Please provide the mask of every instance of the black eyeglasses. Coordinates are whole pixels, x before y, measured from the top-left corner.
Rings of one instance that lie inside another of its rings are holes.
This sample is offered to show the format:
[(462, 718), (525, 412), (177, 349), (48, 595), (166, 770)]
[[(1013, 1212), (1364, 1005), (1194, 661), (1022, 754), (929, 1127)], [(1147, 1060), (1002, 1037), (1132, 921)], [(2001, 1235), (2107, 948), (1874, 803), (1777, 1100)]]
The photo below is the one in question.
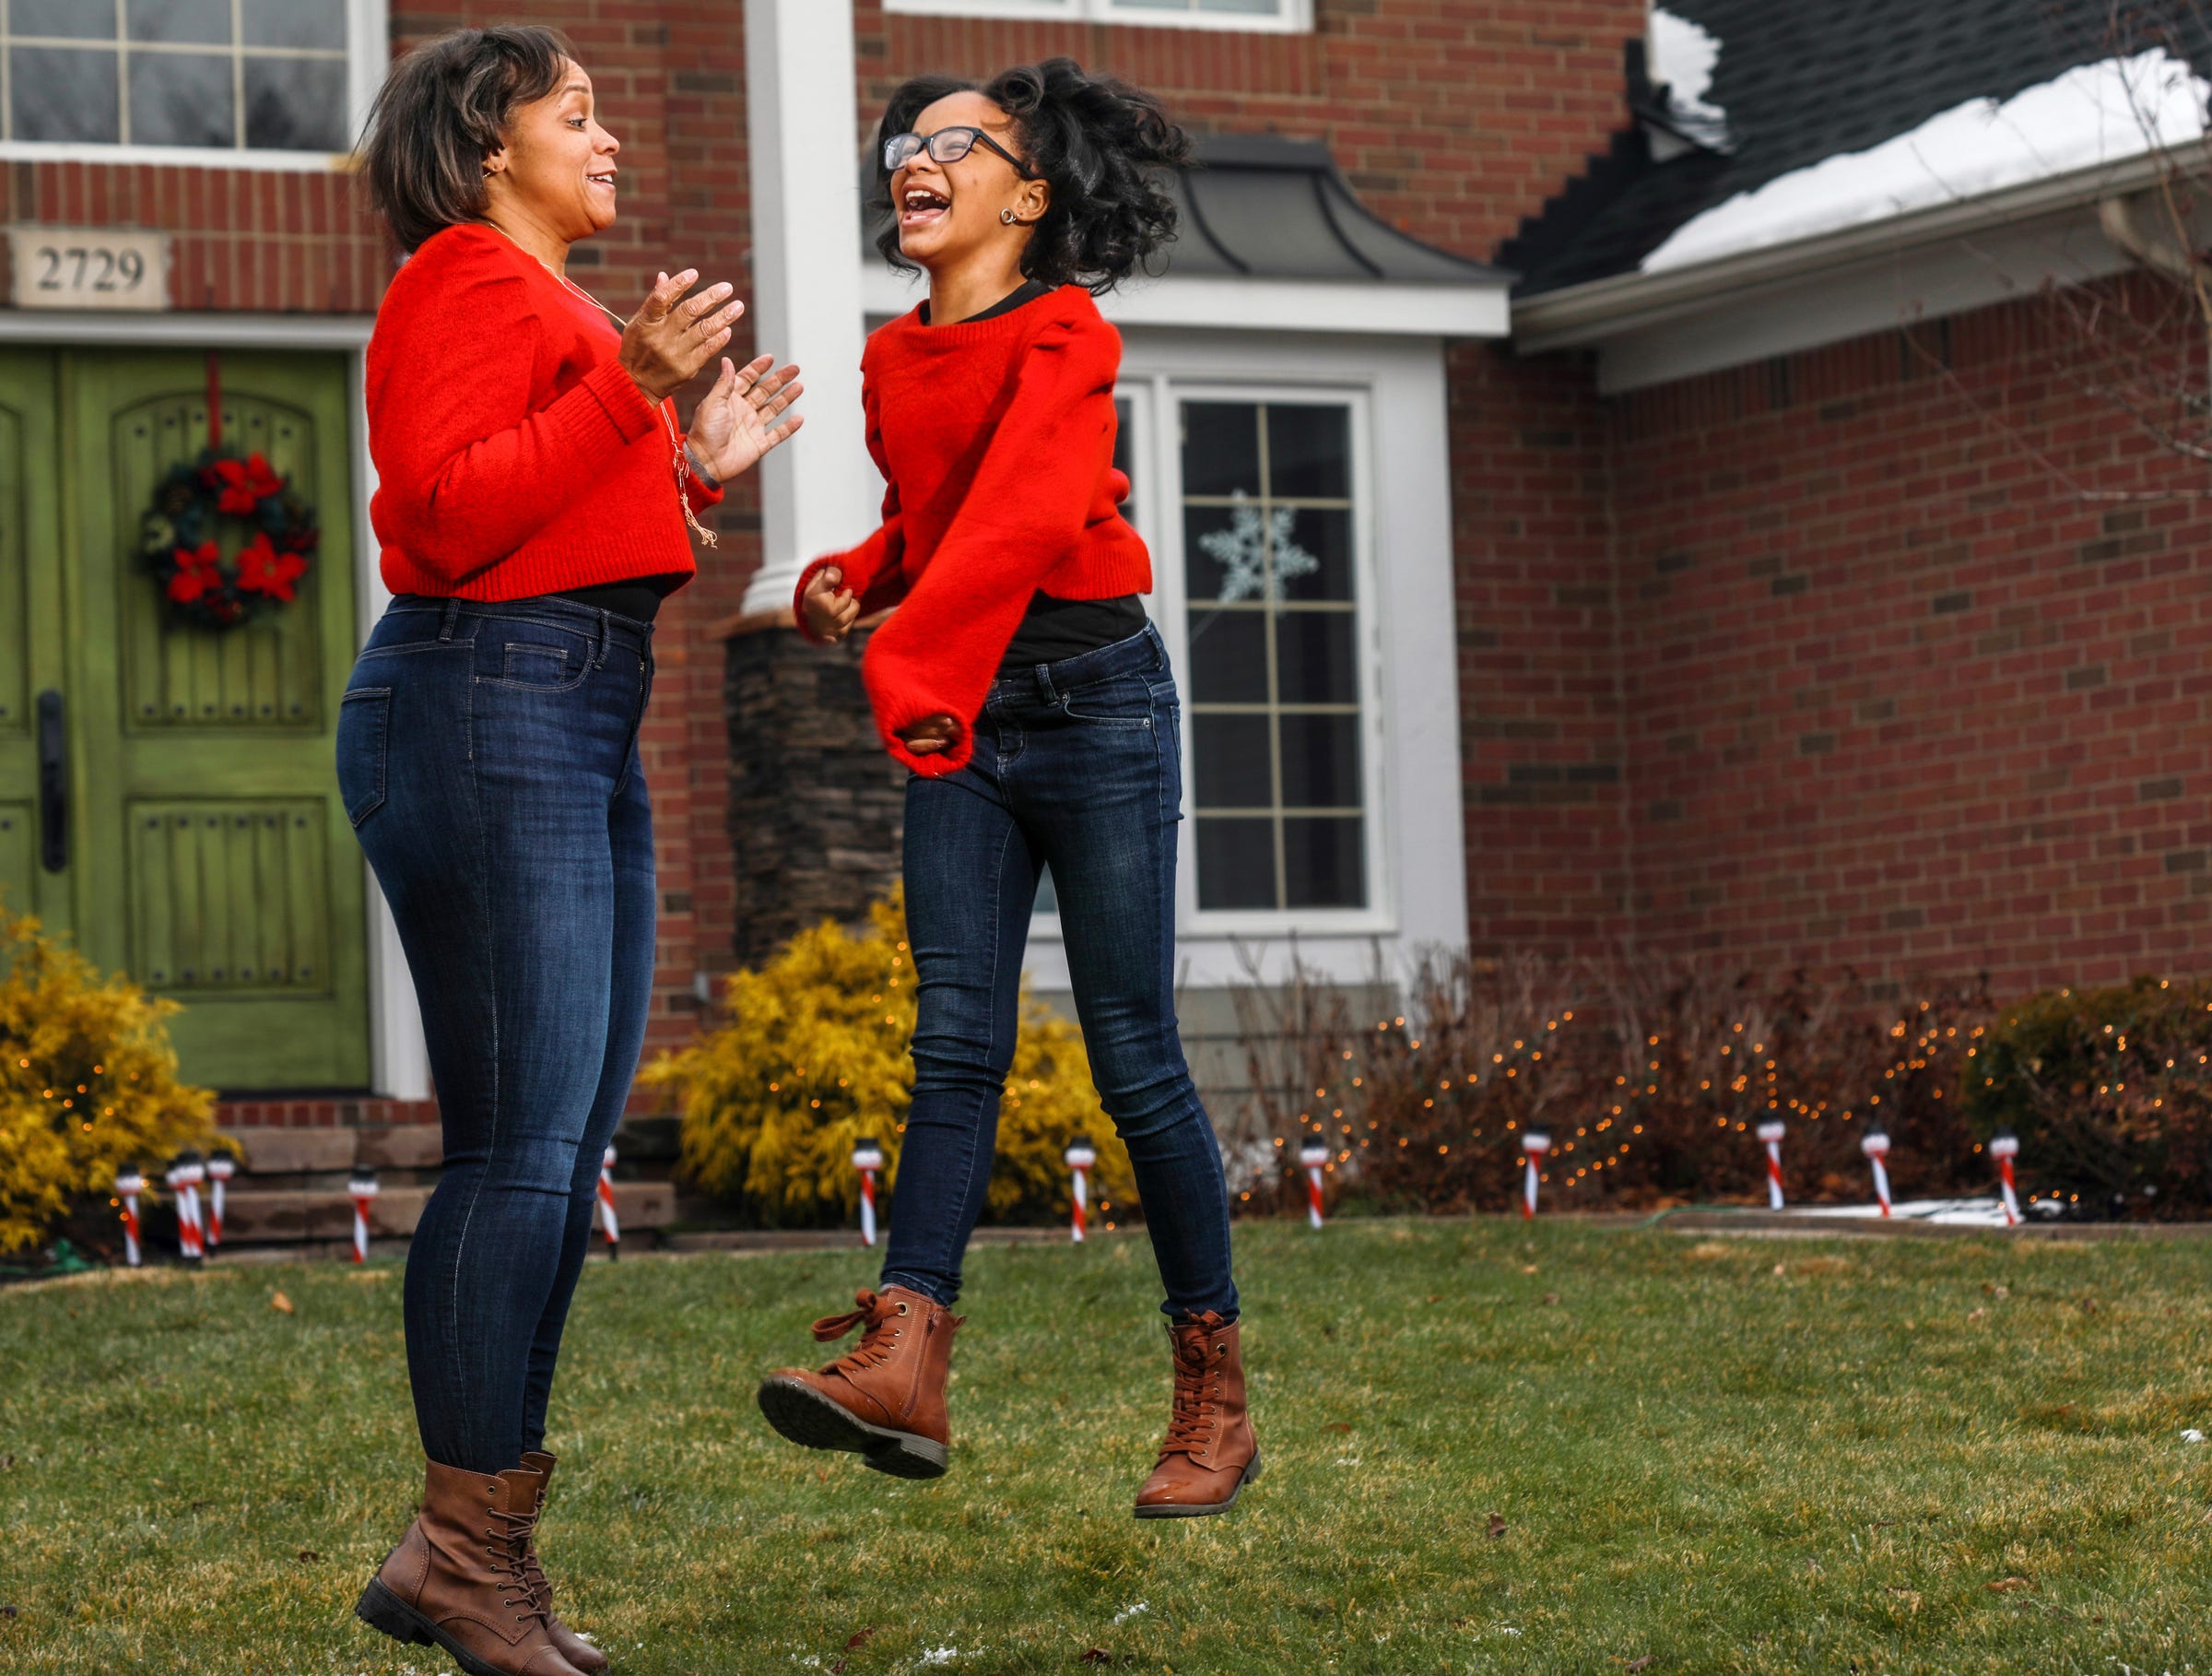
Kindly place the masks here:
[(1036, 178), (1027, 165), (982, 129), (972, 126), (949, 126), (924, 136), (909, 132), (895, 136), (884, 141), (882, 157), (886, 173), (895, 173), (925, 149), (934, 161), (947, 166), (965, 158), (978, 142), (1008, 161), (1024, 180)]

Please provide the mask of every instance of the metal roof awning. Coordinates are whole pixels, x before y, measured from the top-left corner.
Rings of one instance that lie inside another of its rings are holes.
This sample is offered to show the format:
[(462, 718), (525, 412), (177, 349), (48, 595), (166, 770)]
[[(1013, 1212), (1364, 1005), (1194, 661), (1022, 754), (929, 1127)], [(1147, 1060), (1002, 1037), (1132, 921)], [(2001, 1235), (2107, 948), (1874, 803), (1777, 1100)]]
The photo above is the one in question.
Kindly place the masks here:
[[(1169, 185), (1180, 211), (1180, 238), (1167, 248), (1161, 274), (1130, 280), (1100, 305), (1115, 324), (1231, 330), (1288, 330), (1406, 336), (1503, 337), (1510, 330), (1508, 300), (1514, 275), (1422, 243), (1389, 226), (1358, 201), (1324, 144), (1262, 135), (1217, 136), (1200, 141), (1198, 166), (1174, 174)], [(920, 278), (888, 271), (872, 246), (880, 218), (864, 208), (865, 295), (868, 313), (888, 318), (911, 308), (924, 292)]]

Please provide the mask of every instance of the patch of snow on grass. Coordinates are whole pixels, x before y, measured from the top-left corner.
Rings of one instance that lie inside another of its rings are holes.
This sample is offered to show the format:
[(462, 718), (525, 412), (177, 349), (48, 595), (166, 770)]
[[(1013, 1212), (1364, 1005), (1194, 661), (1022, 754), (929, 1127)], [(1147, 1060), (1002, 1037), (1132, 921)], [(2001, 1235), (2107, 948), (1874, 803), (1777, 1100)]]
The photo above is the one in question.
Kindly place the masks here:
[(1651, 13), (1648, 41), (1650, 79), (1668, 89), (1670, 109), (1687, 136), (1720, 149), (1728, 142), (1726, 111), (1706, 98), (1723, 48), (1719, 39), (1699, 24), (1657, 6)]
[(2000, 103), (1990, 98), (1969, 100), (1869, 149), (1832, 157), (1735, 196), (1692, 218), (1644, 259), (1643, 272), (1662, 271), (1804, 239), (2079, 170), (2184, 146), (2205, 136), (2212, 85), (2159, 47), (2127, 58), (2081, 65)]
[(934, 1667), (949, 1665), (961, 1656), (958, 1648), (949, 1645), (939, 1648), (924, 1650), (916, 1660), (918, 1666)]
[(1129, 1606), (1115, 1614), (1112, 1621), (1113, 1625), (1118, 1626), (1134, 1618), (1149, 1611), (1148, 1602), (1139, 1601)]

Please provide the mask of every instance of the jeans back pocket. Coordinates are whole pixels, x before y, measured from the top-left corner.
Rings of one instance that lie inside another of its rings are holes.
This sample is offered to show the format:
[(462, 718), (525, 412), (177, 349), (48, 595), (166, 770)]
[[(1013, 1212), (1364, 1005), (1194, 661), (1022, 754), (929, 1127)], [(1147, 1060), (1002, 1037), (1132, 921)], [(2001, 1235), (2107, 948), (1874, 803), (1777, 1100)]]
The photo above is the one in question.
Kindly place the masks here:
[(337, 782), (350, 824), (357, 829), (385, 800), (390, 706), (394, 690), (387, 688), (366, 688), (347, 691), (342, 702), (336, 738)]

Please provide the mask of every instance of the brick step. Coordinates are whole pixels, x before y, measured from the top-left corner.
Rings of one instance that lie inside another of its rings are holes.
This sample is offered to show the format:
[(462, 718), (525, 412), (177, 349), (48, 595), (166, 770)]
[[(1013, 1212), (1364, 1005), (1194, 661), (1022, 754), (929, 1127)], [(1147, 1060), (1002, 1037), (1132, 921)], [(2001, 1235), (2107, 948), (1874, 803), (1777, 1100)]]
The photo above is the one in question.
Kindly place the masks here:
[[(353, 1204), (343, 1189), (273, 1189), (234, 1185), (226, 1198), (224, 1245), (350, 1240), (353, 1224)], [(618, 1183), (615, 1189), (616, 1210), (624, 1232), (664, 1228), (675, 1221), (674, 1191), (665, 1182)], [(405, 1239), (413, 1233), (432, 1188), (428, 1186), (383, 1186), (371, 1207), (370, 1225), (371, 1239)]]
[[(304, 1187), (342, 1184), (343, 1174), (358, 1167), (374, 1168), (384, 1180), (410, 1184), (418, 1174), (433, 1184), (442, 1161), (441, 1128), (434, 1122), (350, 1127), (289, 1128), (240, 1127), (221, 1130), (242, 1152), (241, 1171), (262, 1185)], [(629, 1119), (616, 1132), (617, 1179), (667, 1180), (678, 1152), (678, 1120), (672, 1115)]]

